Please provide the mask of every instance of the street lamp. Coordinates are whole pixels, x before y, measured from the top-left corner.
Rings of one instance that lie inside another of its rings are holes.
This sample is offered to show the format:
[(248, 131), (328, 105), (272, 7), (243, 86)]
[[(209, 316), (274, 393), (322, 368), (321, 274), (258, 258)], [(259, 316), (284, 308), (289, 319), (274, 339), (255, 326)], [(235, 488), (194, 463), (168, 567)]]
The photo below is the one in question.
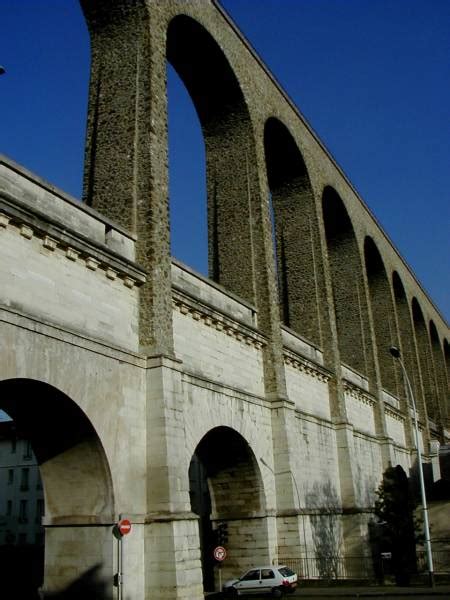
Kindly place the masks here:
[[(265, 467), (271, 471), (274, 476), (284, 474), (290, 474), (295, 487), (297, 498), (299, 511), (300, 509), (300, 497), (296, 479), (292, 471), (288, 470), (275, 473), (271, 466), (260, 456), (260, 461)], [(309, 568), (308, 561), (307, 544), (305, 527), (304, 518), (304, 514), (302, 514), (302, 525), (304, 540), (305, 557), (306, 565), (306, 572), (309, 579)]]
[(400, 351), (397, 347), (393, 346), (388, 349), (393, 358), (397, 360), (400, 366), (406, 383), (407, 395), (409, 400), (409, 404), (412, 404), (414, 416), (415, 438), (417, 453), (420, 486), (423, 512), (424, 525), (425, 543), (429, 575), (429, 583), (432, 588), (434, 585), (434, 579), (433, 564), (429, 526), (428, 513), (422, 463), (419, 441), (419, 432), (416, 406), (412, 387), (406, 369), (402, 360)]

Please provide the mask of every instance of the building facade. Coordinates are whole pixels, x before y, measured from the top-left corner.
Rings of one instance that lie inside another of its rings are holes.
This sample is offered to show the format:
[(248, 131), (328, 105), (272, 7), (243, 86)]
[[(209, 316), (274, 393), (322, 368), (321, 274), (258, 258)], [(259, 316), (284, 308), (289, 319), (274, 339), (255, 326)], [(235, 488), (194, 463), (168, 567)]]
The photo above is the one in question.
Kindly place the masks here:
[[(227, 524), (228, 536), (224, 578), (256, 563), (270, 563), (293, 557), (367, 555), (367, 537), (376, 491), (385, 467), (399, 464), (411, 475), (417, 466), (405, 381), (388, 347), (399, 346), (411, 377), (419, 412), (422, 450), (429, 461), (430, 449), (449, 440), (448, 366), (449, 354), (448, 326), (334, 160), (216, 1), (81, 1), (91, 35), (92, 64), (85, 176), (85, 203), (78, 202), (4, 157), (0, 162), (0, 329), (0, 405), (27, 434), (39, 464), (45, 491), (45, 587), (59, 587), (99, 561), (107, 579), (117, 571), (117, 542), (112, 529), (119, 518), (129, 517), (133, 530), (123, 541), (124, 595), (138, 599), (199, 598), (214, 579), (210, 550), (218, 524)], [(202, 127), (206, 147), (210, 278), (205, 278), (171, 258), (168, 204), (166, 60), (176, 69), (193, 99)]]
[(0, 545), (31, 545), (42, 546), (44, 542), (44, 531), (41, 523), (44, 512), (44, 499), (42, 483), (37, 462), (32, 450), (30, 442), (17, 435), (15, 424), (11, 421), (0, 421)]

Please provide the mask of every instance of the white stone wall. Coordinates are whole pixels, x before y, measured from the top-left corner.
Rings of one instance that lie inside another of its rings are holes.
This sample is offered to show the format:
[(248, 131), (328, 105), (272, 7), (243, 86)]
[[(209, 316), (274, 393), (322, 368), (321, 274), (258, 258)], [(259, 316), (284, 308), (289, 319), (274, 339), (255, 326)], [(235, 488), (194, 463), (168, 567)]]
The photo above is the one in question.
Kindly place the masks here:
[(318, 373), (309, 372), (305, 369), (294, 367), (290, 365), (286, 365), (285, 371), (286, 375), (286, 386), (289, 399), (295, 403), (296, 408), (303, 412), (330, 420), (330, 409), (328, 387), (327, 381)]
[(185, 313), (175, 310), (173, 314), (174, 341), (175, 353), (183, 362), (185, 370), (219, 383), (242, 390), (250, 394), (259, 395), (264, 395), (262, 352), (260, 347), (255, 346), (250, 338), (245, 339), (236, 335), (233, 329), (225, 326), (221, 320), (214, 322), (210, 319), (204, 320), (198, 312), (186, 311)]
[(345, 395), (345, 404), (348, 421), (358, 430), (375, 435), (375, 423), (373, 401), (365, 395), (351, 390), (346, 390)]
[(395, 461), (393, 466), (400, 465), (404, 470), (408, 477), (410, 473), (411, 463), (411, 454), (407, 449), (396, 446), (394, 448), (394, 453)]
[(138, 347), (138, 292), (136, 287), (128, 288), (123, 279), (116, 276), (115, 271), (95, 266), (95, 271), (90, 263), (76, 252), (67, 248), (47, 246), (45, 239), (33, 235), (33, 230), (8, 224), (8, 227), (0, 227), (0, 274), (1, 304), (48, 323), (57, 324), (66, 328), (121, 347), (136, 351)]
[[(95, 430), (99, 433), (111, 473), (117, 512), (144, 513), (145, 501), (144, 494), (146, 443), (145, 434), (146, 414), (145, 391), (145, 372), (139, 360), (132, 355), (107, 348), (101, 344), (84, 339), (79, 336), (65, 332), (58, 328), (45, 325), (38, 325), (24, 317), (18, 317), (0, 309), (0, 366), (1, 380), (19, 378), (46, 383), (68, 396), (87, 415)], [(5, 322), (6, 317), (12, 322)], [(60, 426), (71, 426), (64, 423)]]
[(388, 436), (392, 438), (396, 444), (404, 447), (406, 443), (405, 436), (404, 420), (401, 416), (394, 412), (387, 409), (385, 411), (386, 424), (386, 428)]
[[(183, 418), (185, 423), (186, 439), (186, 461), (187, 467), (198, 444), (206, 433), (215, 427), (225, 426), (233, 429), (242, 435), (247, 441), (252, 449), (257, 460), (261, 457), (268, 461), (268, 452), (272, 450), (271, 445), (272, 441), (271, 418), (270, 410), (266, 403), (246, 396), (230, 389), (224, 388), (217, 384), (205, 381), (192, 375), (184, 374), (183, 379), (183, 385), (185, 401)], [(259, 466), (263, 479), (271, 479), (271, 473)], [(266, 501), (268, 506), (274, 506), (268, 497)]]
[(216, 283), (204, 277), (178, 261), (172, 258), (171, 276), (174, 289), (181, 291), (188, 296), (201, 303), (204, 308), (208, 307), (215, 311), (232, 318), (235, 322), (239, 322), (251, 327), (256, 326), (256, 312), (255, 308)]
[(311, 360), (320, 365), (323, 365), (323, 354), (321, 350), (308, 341), (303, 338), (295, 332), (283, 326), (282, 327), (282, 339), (285, 346), (293, 352)]
[(131, 236), (110, 223), (96, 211), (59, 190), (25, 169), (0, 156), (0, 194), (4, 194), (6, 198), (14, 198), (23, 207), (44, 218), (51, 217), (52, 222), (57, 222), (65, 229), (70, 230), (97, 244), (104, 244), (122, 256), (132, 261), (135, 259), (135, 249), (134, 242)]
[(380, 483), (383, 470), (381, 449), (377, 440), (358, 432), (354, 432), (354, 452), (353, 457), (355, 469), (355, 484), (356, 502), (358, 506), (367, 507), (373, 506), (375, 495), (375, 491)]
[(340, 503), (340, 496), (339, 473), (335, 431), (330, 423), (326, 423), (314, 418), (301, 417), (297, 419), (298, 431), (298, 447), (294, 458), (295, 474), (299, 489), (300, 499), (303, 505), (310, 506), (314, 503), (324, 502), (325, 488), (332, 490), (332, 497), (328, 499), (334, 503), (335, 498)]

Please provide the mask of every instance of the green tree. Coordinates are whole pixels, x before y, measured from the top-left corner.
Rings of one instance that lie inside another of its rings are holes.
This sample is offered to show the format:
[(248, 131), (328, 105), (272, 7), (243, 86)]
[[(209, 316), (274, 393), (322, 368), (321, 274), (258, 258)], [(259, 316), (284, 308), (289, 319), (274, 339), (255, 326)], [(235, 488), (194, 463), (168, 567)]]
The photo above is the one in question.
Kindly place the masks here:
[(397, 465), (396, 467), (388, 467), (383, 475), (383, 479), (376, 493), (378, 498), (375, 504), (375, 513), (381, 524), (381, 536), (380, 545), (381, 551), (392, 553), (392, 568), (397, 585), (409, 585), (411, 574), (416, 572), (416, 547), (418, 523), (414, 516), (414, 511), (417, 504), (411, 491), (407, 476), (402, 467)]

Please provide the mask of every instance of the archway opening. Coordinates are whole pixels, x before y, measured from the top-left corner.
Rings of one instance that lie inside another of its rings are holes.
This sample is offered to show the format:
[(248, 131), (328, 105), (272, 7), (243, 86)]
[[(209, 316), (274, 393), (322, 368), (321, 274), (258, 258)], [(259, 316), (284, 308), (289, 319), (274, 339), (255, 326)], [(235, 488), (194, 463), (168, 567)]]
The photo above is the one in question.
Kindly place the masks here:
[(394, 309), (389, 282), (381, 255), (372, 238), (366, 236), (364, 244), (365, 263), (368, 281), (374, 330), (381, 381), (384, 389), (395, 395), (399, 395), (399, 380), (395, 361), (389, 352), (389, 348), (398, 344)]
[(423, 386), (426, 412), (433, 425), (438, 415), (436, 401), (436, 392), (433, 377), (433, 369), (431, 359), (431, 352), (430, 341), (423, 313), (417, 298), (414, 297), (412, 301), (412, 310), (414, 329), (416, 339), (420, 370)]
[[(245, 439), (233, 429), (226, 427), (217, 427), (207, 433), (196, 447), (189, 469), (191, 508), (199, 517), (199, 526), (203, 576), (205, 592), (214, 590), (214, 581), (217, 576), (213, 554), (213, 548), (221, 543), (227, 549), (227, 558), (224, 562), (222, 571), (225, 577), (235, 575), (253, 564), (268, 561), (268, 536), (264, 513), (265, 501), (259, 467), (253, 453)], [(221, 528), (226, 534), (226, 539), (218, 539), (218, 532)]]
[(44, 512), (44, 495), (40, 470), (29, 439), (18, 429), (14, 420), (5, 412), (0, 409), (0, 563), (7, 577), (2, 586), (6, 585), (6, 589), (28, 598), (43, 584), (44, 570), (44, 529), (41, 522)]
[(362, 374), (368, 375), (369, 351), (367, 342), (370, 338), (367, 329), (367, 306), (364, 289), (361, 260), (353, 226), (344, 204), (338, 194), (332, 188), (328, 187), (324, 189), (322, 206), (328, 253), (328, 260), (332, 282), (339, 350), (342, 361)]
[[(12, 420), (16, 442), (20, 440), (23, 447), (32, 451), (30, 467), (24, 467), (18, 463), (9, 468), (17, 470), (16, 485), (7, 486), (7, 502), (11, 500), (12, 515), (17, 521), (16, 541), (20, 541), (20, 534), (29, 536), (32, 529), (42, 523), (45, 527), (45, 548), (44, 577), (46, 587), (51, 589), (61, 587), (96, 563), (102, 563), (106, 573), (112, 574), (112, 540), (110, 553), (106, 552), (106, 539), (110, 537), (114, 511), (111, 479), (108, 466), (100, 440), (88, 418), (75, 402), (54, 387), (42, 382), (25, 379), (11, 379), (0, 382), (0, 407)], [(18, 568), (16, 581), (17, 587), (27, 580), (20, 565), (11, 564), (11, 574)], [(35, 469), (39, 470), (43, 494), (39, 490)], [(33, 580), (42, 579), (42, 567), (35, 565), (40, 571)], [(35, 471), (31, 472), (31, 463), (34, 458)], [(28, 475), (23, 474), (29, 468)]]
[[(399, 329), (401, 348), (404, 362), (412, 387), (418, 410), (423, 417), (424, 411), (423, 402), (423, 398), (419, 373), (420, 369), (417, 359), (411, 313), (404, 286), (402, 281), (398, 273), (395, 270), (392, 277), (392, 282)], [(409, 412), (405, 382), (403, 382), (403, 395), (405, 402), (405, 411)]]
[(444, 352), (446, 368), (447, 375), (447, 379), (450, 380), (450, 345), (446, 338), (444, 341)]
[(285, 325), (317, 344), (321, 343), (319, 310), (321, 302), (319, 290), (322, 282), (318, 249), (318, 231), (313, 192), (304, 160), (294, 139), (283, 123), (272, 117), (266, 122), (264, 132), (264, 143), (269, 189), (274, 225), (274, 246), (277, 270), (281, 320)]
[(434, 375), (436, 394), (436, 404), (438, 424), (440, 428), (445, 427), (446, 417), (446, 405), (448, 394), (447, 390), (448, 390), (445, 373), (446, 369), (445, 364), (444, 349), (440, 341), (438, 332), (435, 324), (432, 319), (430, 322), (430, 335), (432, 359), (434, 370)]
[[(251, 229), (252, 189), (257, 181), (256, 175), (249, 174), (255, 162), (252, 127), (244, 97), (236, 77), (222, 50), (206, 29), (190, 17), (179, 15), (170, 22), (167, 33), (167, 59), (183, 83), (192, 101), (198, 116), (203, 134), (206, 159), (207, 218), (208, 226), (208, 272), (212, 279), (250, 302), (254, 302), (254, 284)], [(190, 226), (189, 220), (184, 226)]]
[(183, 83), (172, 66), (167, 62), (168, 131), (169, 189), (171, 254), (203, 275), (208, 277), (208, 244), (206, 194), (206, 169), (204, 140), (198, 117), (191, 99)]

